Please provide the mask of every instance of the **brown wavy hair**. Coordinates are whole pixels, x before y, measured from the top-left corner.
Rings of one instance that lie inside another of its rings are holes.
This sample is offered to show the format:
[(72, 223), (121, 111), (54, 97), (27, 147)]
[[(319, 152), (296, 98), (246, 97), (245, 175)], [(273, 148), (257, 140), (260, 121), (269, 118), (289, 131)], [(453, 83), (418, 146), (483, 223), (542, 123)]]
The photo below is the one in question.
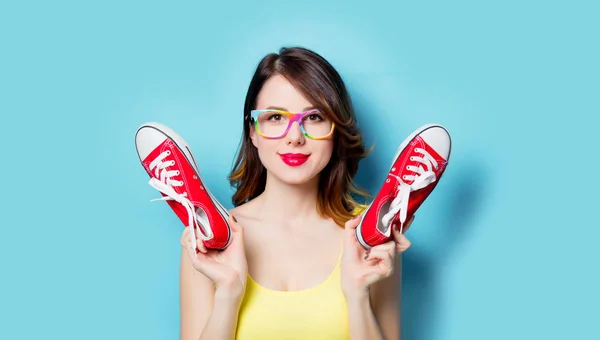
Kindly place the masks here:
[(251, 141), (250, 134), (251, 124), (250, 111), (256, 108), (257, 97), (264, 83), (271, 77), (278, 74), (284, 77), (316, 107), (329, 116), (336, 125), (333, 136), (334, 145), (331, 159), (320, 175), (317, 203), (317, 210), (321, 216), (332, 218), (340, 227), (353, 216), (353, 211), (360, 206), (356, 198), (365, 198), (370, 195), (353, 181), (358, 169), (360, 160), (368, 154), (370, 150), (366, 150), (363, 141), (363, 137), (358, 127), (352, 103), (342, 78), (329, 62), (317, 53), (303, 47), (282, 47), (279, 52), (266, 55), (259, 63), (249, 85), (244, 106), (244, 119), (243, 134), (236, 160), (229, 176), (230, 185), (237, 190), (232, 197), (233, 206), (238, 206), (258, 196), (264, 191), (266, 183), (266, 171), (259, 158), (257, 150)]

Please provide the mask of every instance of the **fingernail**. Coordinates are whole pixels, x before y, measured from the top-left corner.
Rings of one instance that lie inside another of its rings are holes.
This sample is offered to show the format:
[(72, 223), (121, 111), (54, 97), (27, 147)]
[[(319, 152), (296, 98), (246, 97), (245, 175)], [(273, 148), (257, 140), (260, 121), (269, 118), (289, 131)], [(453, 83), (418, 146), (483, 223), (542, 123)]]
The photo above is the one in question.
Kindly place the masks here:
[(232, 215), (232, 217), (235, 223), (239, 223), (238, 222), (234, 215)]

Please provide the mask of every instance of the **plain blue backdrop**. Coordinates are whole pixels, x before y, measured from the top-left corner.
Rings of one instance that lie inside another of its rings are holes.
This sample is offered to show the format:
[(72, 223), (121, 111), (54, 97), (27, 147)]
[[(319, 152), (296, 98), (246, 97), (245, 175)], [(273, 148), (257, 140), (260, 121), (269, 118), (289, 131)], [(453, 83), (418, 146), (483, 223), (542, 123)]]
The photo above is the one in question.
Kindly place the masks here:
[(580, 1), (454, 1), (298, 1), (196, 2), (169, 1), (71, 1), (0, 3), (0, 111), (2, 132), (0, 262), (0, 339), (178, 339), (178, 276), (182, 226), (164, 202), (149, 202), (160, 195), (149, 186), (134, 149), (134, 134), (139, 124), (155, 120), (176, 129), (191, 145), (206, 181), (219, 200), (229, 207), (232, 192), (226, 179), (238, 145), (245, 92), (256, 64), (263, 55), (293, 44), (310, 48), (325, 56), (341, 73), (355, 101), (360, 124), (374, 153), (361, 164), (357, 183), (376, 192), (399, 143), (416, 127), (433, 121), (447, 126), (453, 137), (453, 153), (447, 174), (420, 211), (408, 235), (414, 246), (404, 255), (403, 331), (405, 340), (454, 339), (598, 339), (598, 236), (598, 153), (599, 79), (598, 6)]

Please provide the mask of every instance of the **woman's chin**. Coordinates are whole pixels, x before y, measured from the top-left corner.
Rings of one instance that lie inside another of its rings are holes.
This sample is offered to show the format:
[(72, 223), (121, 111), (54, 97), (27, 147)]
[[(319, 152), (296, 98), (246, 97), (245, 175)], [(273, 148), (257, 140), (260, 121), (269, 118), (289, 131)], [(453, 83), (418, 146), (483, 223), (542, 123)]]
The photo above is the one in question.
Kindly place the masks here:
[(314, 172), (311, 168), (307, 167), (303, 169), (299, 167), (289, 169), (284, 169), (278, 168), (276, 172), (272, 173), (282, 182), (289, 185), (301, 185), (309, 183), (313, 181), (318, 174)]

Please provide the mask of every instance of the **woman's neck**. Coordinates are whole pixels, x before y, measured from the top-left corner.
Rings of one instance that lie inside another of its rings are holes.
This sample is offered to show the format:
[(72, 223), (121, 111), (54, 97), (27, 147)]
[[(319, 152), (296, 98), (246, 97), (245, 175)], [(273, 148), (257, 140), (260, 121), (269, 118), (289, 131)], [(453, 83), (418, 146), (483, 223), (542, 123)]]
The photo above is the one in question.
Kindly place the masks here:
[(256, 198), (259, 217), (272, 221), (291, 222), (295, 221), (300, 222), (310, 219), (318, 218), (317, 207), (318, 184), (319, 178), (317, 177), (306, 183), (299, 185), (294, 185), (283, 182), (273, 176), (268, 175), (264, 192)]

